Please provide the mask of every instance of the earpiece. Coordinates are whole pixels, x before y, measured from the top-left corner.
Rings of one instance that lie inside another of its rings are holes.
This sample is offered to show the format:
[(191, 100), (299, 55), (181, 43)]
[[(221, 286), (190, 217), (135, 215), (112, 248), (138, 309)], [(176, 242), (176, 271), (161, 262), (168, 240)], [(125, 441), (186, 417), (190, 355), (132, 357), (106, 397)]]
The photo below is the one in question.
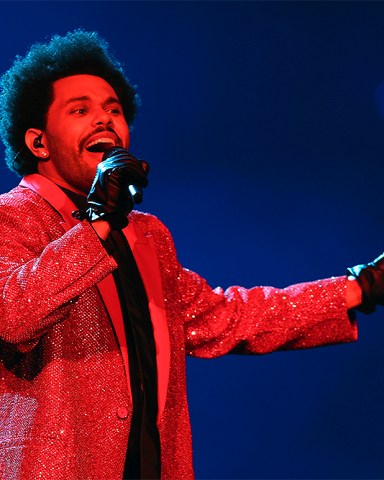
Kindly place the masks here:
[(42, 132), (41, 134), (36, 137), (33, 141), (33, 147), (36, 148), (44, 148), (44, 146), (41, 142), (41, 141), (43, 134)]

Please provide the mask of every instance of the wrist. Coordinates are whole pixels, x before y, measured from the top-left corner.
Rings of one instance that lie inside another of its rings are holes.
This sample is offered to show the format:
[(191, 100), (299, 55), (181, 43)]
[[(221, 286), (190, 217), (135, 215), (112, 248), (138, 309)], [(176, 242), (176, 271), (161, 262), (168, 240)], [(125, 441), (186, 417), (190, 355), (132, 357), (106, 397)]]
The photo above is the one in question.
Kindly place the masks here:
[(352, 276), (348, 276), (347, 280), (346, 297), (346, 303), (347, 309), (352, 309), (357, 307), (361, 305), (362, 301), (362, 290), (359, 284), (356, 279)]

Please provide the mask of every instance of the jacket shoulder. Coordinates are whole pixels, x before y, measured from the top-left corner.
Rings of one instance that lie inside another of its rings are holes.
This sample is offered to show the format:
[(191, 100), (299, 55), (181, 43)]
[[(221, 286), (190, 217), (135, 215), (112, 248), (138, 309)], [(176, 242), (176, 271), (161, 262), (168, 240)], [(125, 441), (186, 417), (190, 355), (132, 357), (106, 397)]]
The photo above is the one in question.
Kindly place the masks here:
[(30, 189), (18, 185), (9, 191), (5, 193), (0, 194), (0, 208), (13, 207), (20, 209), (24, 208), (29, 209), (35, 206), (39, 206), (47, 203), (42, 197)]
[(162, 234), (167, 236), (171, 238), (171, 235), (169, 230), (162, 221), (158, 219), (155, 215), (145, 212), (137, 211), (133, 211), (129, 216), (129, 220), (135, 222), (147, 235)]
[(28, 188), (21, 186), (17, 186), (10, 191), (0, 195), (0, 223), (3, 227), (6, 226), (25, 229), (46, 229), (52, 226), (60, 225), (61, 219), (60, 215), (45, 199), (35, 192)]

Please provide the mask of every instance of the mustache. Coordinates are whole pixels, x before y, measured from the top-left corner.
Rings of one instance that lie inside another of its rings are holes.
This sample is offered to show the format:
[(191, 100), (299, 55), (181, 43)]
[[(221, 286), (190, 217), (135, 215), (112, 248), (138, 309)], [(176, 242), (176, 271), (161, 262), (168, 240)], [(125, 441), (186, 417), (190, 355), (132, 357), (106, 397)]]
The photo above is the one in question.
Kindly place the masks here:
[(80, 141), (79, 146), (80, 150), (83, 150), (85, 145), (89, 140), (90, 138), (96, 134), (104, 132), (109, 132), (114, 134), (116, 138), (116, 142), (118, 146), (122, 146), (122, 141), (113, 128), (109, 127), (98, 127), (90, 133)]

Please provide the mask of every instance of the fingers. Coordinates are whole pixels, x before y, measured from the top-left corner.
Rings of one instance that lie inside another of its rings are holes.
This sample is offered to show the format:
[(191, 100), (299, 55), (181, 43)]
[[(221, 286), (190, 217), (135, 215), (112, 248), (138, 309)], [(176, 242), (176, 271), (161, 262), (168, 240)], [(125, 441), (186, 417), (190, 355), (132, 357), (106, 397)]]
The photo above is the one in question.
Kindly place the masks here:
[(132, 160), (125, 160), (124, 161), (120, 160), (118, 162), (114, 162), (109, 165), (103, 165), (103, 171), (102, 176), (104, 177), (105, 181), (110, 182), (111, 177), (118, 178), (122, 184), (129, 184), (131, 183), (141, 187), (146, 187), (148, 184), (148, 182), (145, 169), (147, 164), (144, 165), (136, 159)]
[(109, 179), (114, 178), (118, 179), (122, 185), (134, 184), (138, 186), (143, 187), (147, 186), (148, 182), (146, 176), (141, 167), (133, 169), (129, 164), (128, 166), (120, 167), (116, 168), (108, 175)]
[(123, 183), (132, 183), (142, 187), (147, 186), (148, 182), (146, 176), (149, 170), (149, 166), (146, 162), (137, 160), (133, 157), (125, 155), (124, 157), (118, 158), (113, 157), (100, 163), (98, 167), (99, 172), (104, 179), (109, 182), (107, 179), (113, 177), (120, 178)]

